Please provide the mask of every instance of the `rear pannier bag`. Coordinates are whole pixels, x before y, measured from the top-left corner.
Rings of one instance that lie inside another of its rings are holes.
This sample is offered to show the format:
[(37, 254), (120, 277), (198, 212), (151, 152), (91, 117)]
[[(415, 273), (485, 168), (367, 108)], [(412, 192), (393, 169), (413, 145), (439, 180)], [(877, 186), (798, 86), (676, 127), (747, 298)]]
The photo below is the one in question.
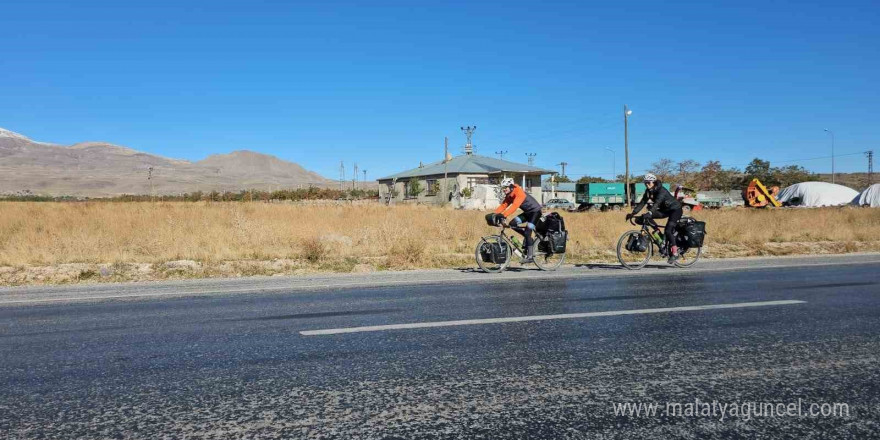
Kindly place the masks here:
[(549, 243), (549, 247), (551, 252), (557, 254), (562, 254), (566, 252), (567, 236), (567, 231), (556, 231), (548, 233), (547, 239)]
[(561, 232), (562, 231), (566, 231), (564, 221), (561, 215), (555, 212), (553, 212), (543, 216), (537, 221), (536, 228), (537, 232), (544, 234), (555, 231)]
[(626, 250), (633, 252), (646, 252), (648, 245), (648, 240), (646, 236), (642, 234), (631, 234), (625, 246)]
[(678, 226), (679, 241), (685, 246), (689, 248), (693, 248), (702, 247), (705, 235), (705, 222), (699, 221), (692, 218), (684, 218), (679, 221)]

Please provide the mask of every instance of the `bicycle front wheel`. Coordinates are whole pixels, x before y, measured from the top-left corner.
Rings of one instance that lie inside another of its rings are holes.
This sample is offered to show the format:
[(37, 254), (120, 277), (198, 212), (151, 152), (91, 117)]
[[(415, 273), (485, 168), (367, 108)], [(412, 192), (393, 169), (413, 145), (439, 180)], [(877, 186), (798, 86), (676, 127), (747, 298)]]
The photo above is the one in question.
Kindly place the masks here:
[(481, 238), (476, 247), (475, 252), (475, 259), (480, 269), (487, 273), (500, 273), (508, 267), (511, 261), (511, 251), (510, 247), (504, 239), (499, 235), (493, 235)]
[(702, 251), (702, 247), (695, 248), (691, 248), (680, 251), (679, 256), (673, 263), (675, 267), (685, 268), (693, 266), (697, 262), (701, 256)]
[(637, 236), (644, 233), (639, 230), (631, 230), (623, 234), (618, 241), (616, 249), (618, 260), (621, 264), (628, 269), (635, 270), (640, 269), (646, 265), (652, 256), (653, 248), (650, 237), (644, 234), (643, 240), (647, 240), (648, 246), (644, 252), (638, 252), (627, 250), (626, 246), (631, 236)]

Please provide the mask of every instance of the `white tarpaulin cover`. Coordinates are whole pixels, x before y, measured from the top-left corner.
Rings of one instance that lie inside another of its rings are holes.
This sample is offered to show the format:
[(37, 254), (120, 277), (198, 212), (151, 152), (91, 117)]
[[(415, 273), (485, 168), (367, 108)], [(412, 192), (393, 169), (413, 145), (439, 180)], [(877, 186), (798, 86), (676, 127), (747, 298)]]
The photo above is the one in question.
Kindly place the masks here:
[(804, 182), (787, 187), (781, 191), (776, 198), (782, 203), (797, 206), (813, 207), (846, 205), (851, 203), (854, 198), (858, 195), (857, 191), (845, 186), (823, 182)]
[(853, 199), (852, 204), (860, 206), (880, 207), (880, 183), (872, 185), (860, 193), (857, 197)]

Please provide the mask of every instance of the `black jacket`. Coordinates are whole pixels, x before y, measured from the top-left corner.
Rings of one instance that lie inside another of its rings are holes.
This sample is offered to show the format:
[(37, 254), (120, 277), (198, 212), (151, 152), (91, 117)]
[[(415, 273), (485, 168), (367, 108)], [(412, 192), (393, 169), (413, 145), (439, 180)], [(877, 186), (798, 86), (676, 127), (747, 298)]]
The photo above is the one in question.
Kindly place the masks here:
[(654, 200), (651, 209), (652, 214), (661, 213), (667, 215), (675, 211), (683, 209), (680, 202), (664, 187), (658, 181), (653, 190), (647, 188), (641, 200), (634, 208), (633, 214), (637, 213), (647, 204), (649, 200)]

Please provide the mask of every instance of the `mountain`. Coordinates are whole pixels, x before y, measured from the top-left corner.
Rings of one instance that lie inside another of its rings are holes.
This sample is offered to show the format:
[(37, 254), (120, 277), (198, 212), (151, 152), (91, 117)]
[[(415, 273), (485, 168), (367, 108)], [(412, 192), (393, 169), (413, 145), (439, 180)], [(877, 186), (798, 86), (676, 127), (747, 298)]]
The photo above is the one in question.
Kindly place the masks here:
[(0, 194), (19, 194), (26, 193), (57, 196), (67, 195), (72, 196), (101, 197), (125, 194), (175, 194), (199, 191), (271, 190), (312, 185), (317, 186), (335, 185), (334, 181), (329, 180), (294, 163), (285, 161), (273, 156), (249, 151), (238, 151), (228, 154), (213, 155), (201, 161), (193, 162), (148, 154), (127, 147), (101, 142), (78, 143), (70, 146), (36, 142), (23, 135), (0, 128)]

